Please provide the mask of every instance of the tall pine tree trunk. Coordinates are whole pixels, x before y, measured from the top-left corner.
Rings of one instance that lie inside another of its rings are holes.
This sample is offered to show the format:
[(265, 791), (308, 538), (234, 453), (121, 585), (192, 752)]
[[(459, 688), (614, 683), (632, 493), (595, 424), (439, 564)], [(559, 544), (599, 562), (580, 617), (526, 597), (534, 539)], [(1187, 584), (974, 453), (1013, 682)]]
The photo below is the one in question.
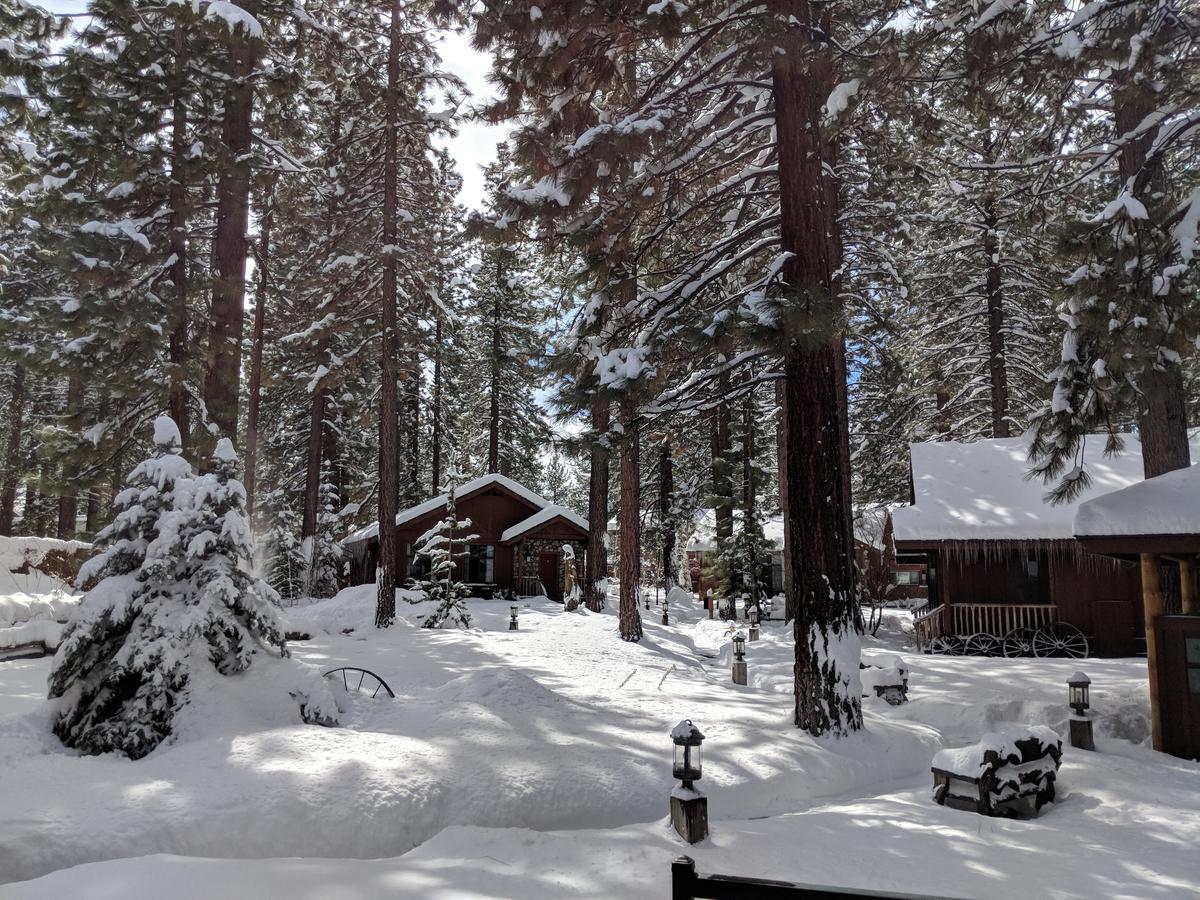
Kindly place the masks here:
[(256, 476), (258, 451), (265, 322), (269, 282), (271, 229), (274, 216), (273, 184), (267, 191), (260, 222), (260, 236), (257, 260), (257, 282), (253, 323), (246, 437), (245, 482), (247, 519), (253, 528), (256, 492)]
[(1010, 436), (1009, 408), (1009, 390), (1004, 327), (1003, 276), (997, 229), (998, 221), (994, 210), (996, 202), (991, 197), (984, 200), (985, 226), (984, 246), (986, 261), (985, 287), (988, 317), (989, 367), (992, 431), (992, 438), (1006, 438)]
[[(756, 411), (753, 385), (747, 391), (744, 401), (743, 413), (742, 466), (743, 507), (744, 511), (743, 529), (757, 528), (756, 512), (757, 492), (755, 465), (756, 443)], [(759, 577), (759, 562), (757, 558), (747, 558), (747, 571), (743, 573), (744, 584), (749, 588), (750, 599), (753, 606), (758, 607), (760, 600)]]
[(730, 412), (726, 401), (730, 388), (729, 374), (726, 370), (718, 377), (718, 403), (712, 413), (711, 440), (711, 475), (715, 507), (715, 524), (718, 552), (726, 553), (734, 531), (732, 482), (729, 464), (730, 436)]
[[(74, 447), (64, 460), (60, 481), (61, 486), (58, 501), (56, 536), (63, 540), (73, 539), (76, 531), (78, 515), (78, 494), (76, 489), (77, 465)], [(78, 418), (83, 395), (83, 381), (81, 375), (72, 375), (68, 380), (65, 413), (65, 421), (73, 438), (77, 432)]]
[(186, 381), (189, 355), (188, 332), (187, 226), (188, 212), (187, 179), (187, 156), (189, 149), (187, 134), (187, 109), (184, 97), (188, 85), (186, 43), (186, 27), (177, 19), (174, 40), (174, 60), (172, 130), (171, 134), (170, 233), (170, 248), (173, 259), (169, 275), (173, 286), (174, 307), (171, 314), (174, 322), (169, 339), (169, 356), (170, 368), (167, 407), (179, 430), (184, 451), (188, 450), (190, 437), (190, 418)]
[(787, 491), (784, 514), (795, 609), (795, 724), (813, 734), (843, 734), (862, 728), (861, 699), (847, 684), (857, 679), (857, 659), (843, 661), (855, 671), (841, 671), (837, 663), (844, 658), (828, 646), (845, 640), (848, 651), (857, 645), (862, 620), (856, 603), (850, 505), (845, 353), (836, 273), (841, 264), (833, 149), (821, 130), (822, 107), (835, 86), (827, 7), (805, 0), (781, 0), (779, 10), (791, 20), (781, 48), (771, 56), (779, 158), (782, 250), (790, 254), (782, 269), (800, 325), (784, 353), (785, 468)]
[(23, 430), (23, 418), (25, 395), (25, 369), (18, 364), (13, 367), (10, 395), (9, 418), (9, 431), (6, 444), (3, 468), (3, 480), (0, 484), (0, 535), (11, 536), (13, 531), (17, 490), (19, 481), (18, 474), (20, 466), (20, 448)]
[(675, 565), (676, 537), (676, 522), (673, 514), (674, 486), (673, 457), (670, 437), (666, 436), (660, 448), (658, 463), (659, 510), (661, 527), (662, 555), (661, 561), (664, 590), (668, 592), (678, 583), (678, 575)]
[[(251, 177), (252, 125), (254, 90), (252, 77), (261, 49), (260, 41), (249, 36), (243, 28), (226, 34), (229, 59), (229, 81), (225, 90), (222, 124), (223, 158), (217, 184), (217, 205), (213, 255), (214, 270), (204, 394), (209, 421), (217, 426), (218, 433), (207, 437), (206, 442), (211, 445), (219, 435), (237, 440), (247, 247), (247, 232)], [(239, 6), (252, 16), (259, 14), (260, 4), (255, 0), (242, 0)], [(209, 446), (201, 449), (200, 458), (207, 458)]]
[[(1148, 478), (1189, 466), (1191, 462), (1187, 428), (1186, 399), (1182, 367), (1173, 363), (1164, 363), (1162, 368), (1147, 368), (1137, 377), (1141, 398), (1138, 420), (1144, 475)], [(1162, 202), (1159, 196), (1166, 196), (1166, 185), (1160, 162), (1146, 166), (1147, 156), (1156, 132), (1151, 128), (1137, 138), (1123, 143), (1118, 160), (1120, 179), (1155, 217)], [(1114, 93), (1115, 132), (1120, 135), (1133, 133), (1155, 109), (1144, 99), (1149, 87), (1134, 83)]]
[(491, 366), (489, 391), (488, 454), (488, 473), (499, 473), (500, 387), (502, 340), (500, 319), (501, 315), (501, 303), (499, 285), (503, 280), (503, 270), (499, 268), (498, 283), (494, 299), (491, 326), (492, 331)]
[(375, 625), (380, 628), (390, 627), (395, 618), (395, 591), (399, 575), (395, 534), (398, 499), (398, 486), (397, 319), (398, 294), (396, 245), (399, 90), (400, 19), (401, 13), (400, 0), (392, 0), (387, 65), (388, 82), (384, 130), (383, 215), (382, 227), (385, 258), (382, 285), (381, 377), (380, 399), (378, 532), (379, 550), (379, 573)]
[[(788, 495), (787, 485), (786, 452), (787, 447), (786, 426), (786, 416), (782, 415), (786, 392), (786, 382), (781, 378), (775, 381), (775, 402), (777, 407), (776, 452), (778, 490), (778, 501), (780, 509), (785, 509)], [(783, 537), (783, 564), (781, 568), (781, 588), (784, 594), (785, 620), (790, 621), (795, 618), (795, 604), (796, 594), (791, 588), (791, 570), (787, 562), (791, 555), (788, 531), (785, 527)]]
[(598, 394), (591, 402), (591, 426), (592, 436), (590, 452), (587, 574), (583, 588), (585, 603), (590, 610), (599, 611), (603, 608), (608, 574), (607, 539), (610, 462), (609, 435), (611, 408), (608, 398)]
[(622, 639), (629, 641), (639, 641), (643, 635), (639, 604), (640, 564), (640, 519), (639, 427), (636, 401), (627, 393), (619, 403), (622, 429), (620, 467), (619, 544), (620, 548), (619, 569), (620, 594), (619, 603), (619, 626)]
[(442, 471), (443, 413), (442, 409), (443, 347), (443, 321), (441, 312), (435, 308), (435, 331), (434, 364), (432, 392), (431, 465), (431, 495), (437, 495), (440, 490)]
[[(306, 455), (306, 474), (301, 529), (302, 553), (306, 564), (305, 592), (311, 596), (318, 513), (320, 498), (322, 467), (322, 452), (324, 444), (324, 422), (328, 391), (326, 386), (320, 384), (314, 388), (310, 401), (310, 413)], [(329, 349), (330, 337), (326, 330), (318, 340), (317, 355), (318, 366), (325, 365)]]

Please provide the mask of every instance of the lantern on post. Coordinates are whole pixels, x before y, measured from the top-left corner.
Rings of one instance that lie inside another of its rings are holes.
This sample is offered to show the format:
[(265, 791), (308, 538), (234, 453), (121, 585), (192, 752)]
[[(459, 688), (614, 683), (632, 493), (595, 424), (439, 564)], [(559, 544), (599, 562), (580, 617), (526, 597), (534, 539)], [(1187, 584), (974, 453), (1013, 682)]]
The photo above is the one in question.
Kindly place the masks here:
[(699, 842), (708, 835), (707, 816), (707, 797), (693, 785), (702, 775), (701, 750), (704, 736), (689, 718), (678, 723), (672, 730), (670, 734), (674, 747), (673, 776), (682, 783), (671, 792), (671, 820), (676, 830), (689, 844)]
[(518, 630), (518, 605), (513, 603), (510, 607), (510, 613), (509, 630), (512, 631)]
[(745, 661), (745, 652), (746, 636), (740, 631), (733, 634), (732, 641), (734, 660), (732, 666), (732, 679), (735, 684), (746, 685), (748, 681), (747, 674), (747, 665)]
[(752, 642), (759, 640), (759, 611), (757, 606), (752, 606), (748, 611), (748, 616), (750, 624), (749, 629), (749, 640)]
[(1088, 711), (1090, 707), (1090, 679), (1085, 673), (1076, 672), (1068, 679), (1069, 703), (1073, 710), (1069, 723), (1069, 734), (1071, 746), (1090, 751), (1095, 751), (1093, 728), (1093, 723)]

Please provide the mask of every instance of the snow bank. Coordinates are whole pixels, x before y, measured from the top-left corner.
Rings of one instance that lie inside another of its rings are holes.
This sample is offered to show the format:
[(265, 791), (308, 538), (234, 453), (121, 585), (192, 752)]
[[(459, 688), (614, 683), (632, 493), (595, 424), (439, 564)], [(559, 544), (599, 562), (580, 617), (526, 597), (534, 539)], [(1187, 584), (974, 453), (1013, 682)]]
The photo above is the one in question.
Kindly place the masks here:
[[(288, 631), (327, 634), (340, 634), (348, 630), (357, 631), (374, 630), (377, 595), (375, 584), (365, 584), (344, 589), (333, 597), (317, 601), (306, 606), (295, 607), (282, 611)], [(426, 614), (432, 611), (432, 605), (424, 604), (418, 609), (409, 602), (425, 599), (423, 592), (397, 588), (396, 595), (397, 622), (403, 627), (408, 624), (409, 617), (415, 617), (422, 611)]]
[(6, 627), (0, 628), (0, 650), (10, 649), (27, 644), (41, 642), (50, 650), (54, 650), (61, 640), (63, 625), (55, 621), (39, 620), (35, 621), (26, 621), (12, 627)]
[(24, 622), (37, 621), (67, 622), (81, 598), (76, 595), (66, 593), (62, 584), (51, 577), (37, 571), (25, 574), (12, 574), (0, 570), (0, 629)]

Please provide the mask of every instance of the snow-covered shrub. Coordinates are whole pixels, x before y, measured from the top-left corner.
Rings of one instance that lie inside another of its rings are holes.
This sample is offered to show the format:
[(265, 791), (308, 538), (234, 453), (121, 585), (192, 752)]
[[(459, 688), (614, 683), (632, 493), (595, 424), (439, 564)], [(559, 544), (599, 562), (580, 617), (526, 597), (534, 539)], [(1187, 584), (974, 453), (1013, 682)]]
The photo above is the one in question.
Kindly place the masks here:
[[(53, 730), (65, 744), (88, 753), (119, 751), (135, 759), (146, 755), (171, 734), (175, 714), (190, 701), (189, 681), (200, 666), (228, 676), (246, 670), (259, 650), (283, 644), (273, 589), (247, 572), (253, 549), (244, 507), (246, 492), (234, 475), (238, 460), (228, 439), (218, 442), (210, 474), (196, 475), (180, 453), (180, 435), (172, 419), (162, 415), (155, 423), (156, 456), (137, 465), (116, 501), (116, 519), (96, 537), (100, 554), (84, 566), (79, 580), (99, 579), (82, 600), (64, 634), (50, 674), (50, 697), (59, 699)], [(332, 721), (336, 708), (329, 693), (309, 688), (303, 700), (306, 721)], [(311, 686), (303, 671), (296, 676)]]

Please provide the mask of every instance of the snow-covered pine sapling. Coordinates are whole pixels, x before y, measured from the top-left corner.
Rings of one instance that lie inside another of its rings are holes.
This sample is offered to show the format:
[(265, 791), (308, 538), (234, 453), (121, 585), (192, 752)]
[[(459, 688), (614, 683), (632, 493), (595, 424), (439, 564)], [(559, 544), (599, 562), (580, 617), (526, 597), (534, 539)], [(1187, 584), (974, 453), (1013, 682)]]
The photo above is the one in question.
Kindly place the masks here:
[[(468, 588), (454, 577), (456, 562), (467, 555), (466, 545), (471, 541), (477, 539), (478, 535), (461, 533), (471, 527), (470, 519), (458, 519), (456, 505), (456, 490), (461, 476), (455, 466), (451, 465), (442, 489), (446, 496), (445, 516), (417, 540), (416, 556), (427, 564), (428, 570), (426, 579), (420, 582), (419, 587), (437, 604), (434, 610), (421, 624), (427, 628), (441, 627), (444, 622), (450, 621), (457, 627), (466, 628), (470, 626), (470, 620), (464, 601), (469, 592)], [(456, 551), (456, 545), (465, 548)]]
[[(60, 700), (53, 730), (66, 745), (91, 753), (119, 751), (137, 760), (171, 735), (176, 714), (189, 702), (191, 677), (206, 665), (227, 676), (247, 669), (256, 653), (267, 645), (282, 645), (282, 629), (271, 588), (241, 568), (251, 557), (250, 533), (244, 512), (245, 492), (235, 475), (237, 460), (229, 440), (218, 442), (211, 472), (198, 477), (180, 454), (180, 431), (169, 417), (159, 416), (153, 432), (158, 455), (137, 465), (116, 501), (117, 517), (96, 539), (101, 553), (82, 568), (79, 581), (100, 580), (85, 596), (65, 633), (50, 676), (49, 696)], [(322, 683), (295, 693), (307, 721), (332, 722), (334, 706)]]

